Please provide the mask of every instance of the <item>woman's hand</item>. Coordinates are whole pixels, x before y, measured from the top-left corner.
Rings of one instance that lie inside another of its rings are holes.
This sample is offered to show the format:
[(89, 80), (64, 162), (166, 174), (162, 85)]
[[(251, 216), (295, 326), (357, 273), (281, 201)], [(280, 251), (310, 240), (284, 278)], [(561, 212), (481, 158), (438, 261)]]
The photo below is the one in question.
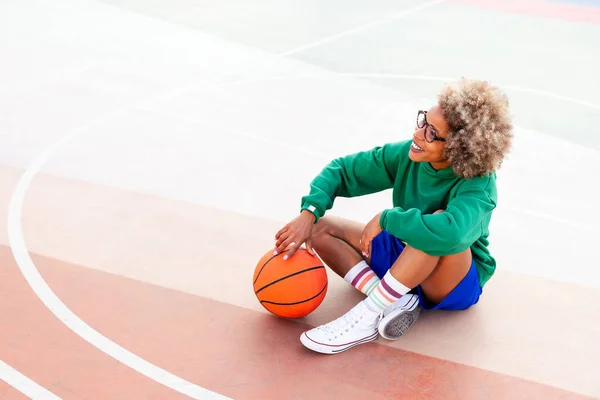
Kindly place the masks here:
[(284, 256), (284, 261), (293, 255), (303, 243), (306, 243), (306, 249), (310, 254), (315, 255), (310, 244), (310, 239), (312, 235), (312, 231), (316, 218), (314, 214), (307, 210), (303, 210), (300, 215), (295, 218), (277, 232), (275, 237), (276, 241), (274, 255), (281, 253), (289, 247), (289, 253)]
[(373, 239), (383, 230), (380, 225), (381, 211), (366, 225), (363, 231), (360, 243), (363, 256), (370, 261), (371, 253), (371, 244)]

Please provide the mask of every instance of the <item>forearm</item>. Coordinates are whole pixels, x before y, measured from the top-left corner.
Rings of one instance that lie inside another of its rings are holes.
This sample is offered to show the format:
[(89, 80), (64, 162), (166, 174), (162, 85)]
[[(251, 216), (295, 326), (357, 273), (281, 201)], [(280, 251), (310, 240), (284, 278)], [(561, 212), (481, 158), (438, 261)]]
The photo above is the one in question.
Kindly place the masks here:
[(355, 197), (373, 193), (393, 187), (397, 166), (397, 161), (395, 161), (394, 154), (387, 154), (386, 147), (377, 147), (372, 150), (358, 153), (335, 159), (328, 164), (310, 184), (310, 193), (302, 198), (301, 205), (301, 210), (309, 210), (315, 213), (317, 220), (321, 217), (332, 207), (336, 197)]

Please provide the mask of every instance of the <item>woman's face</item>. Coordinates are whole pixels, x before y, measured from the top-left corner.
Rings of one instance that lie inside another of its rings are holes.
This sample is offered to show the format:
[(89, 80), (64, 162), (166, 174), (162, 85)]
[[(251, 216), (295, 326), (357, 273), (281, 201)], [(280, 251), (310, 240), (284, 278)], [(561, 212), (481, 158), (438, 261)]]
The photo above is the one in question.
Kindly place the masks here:
[(441, 109), (439, 105), (435, 105), (425, 112), (419, 111), (416, 129), (413, 135), (413, 142), (410, 149), (409, 158), (415, 162), (429, 162), (437, 171), (451, 166), (444, 156), (443, 151), (445, 144), (444, 140), (447, 136), (449, 131), (449, 127), (444, 117)]

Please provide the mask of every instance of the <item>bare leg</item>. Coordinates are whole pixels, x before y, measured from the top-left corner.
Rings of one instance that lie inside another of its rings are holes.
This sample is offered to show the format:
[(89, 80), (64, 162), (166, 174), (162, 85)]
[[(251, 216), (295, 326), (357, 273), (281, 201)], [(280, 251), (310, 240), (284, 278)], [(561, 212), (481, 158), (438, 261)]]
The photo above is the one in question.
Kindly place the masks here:
[(419, 250), (406, 246), (392, 267), (390, 271), (393, 277), (403, 284), (411, 289), (419, 285), (427, 299), (433, 303), (439, 303), (458, 285), (467, 274), (470, 268), (472, 261), (471, 251), (469, 249), (457, 254), (441, 257), (431, 256)]
[(320, 219), (313, 231), (311, 242), (313, 247), (323, 262), (337, 274), (343, 278), (355, 265), (364, 259), (360, 247), (360, 241), (364, 227), (364, 225), (360, 223), (340, 218), (327, 216)]

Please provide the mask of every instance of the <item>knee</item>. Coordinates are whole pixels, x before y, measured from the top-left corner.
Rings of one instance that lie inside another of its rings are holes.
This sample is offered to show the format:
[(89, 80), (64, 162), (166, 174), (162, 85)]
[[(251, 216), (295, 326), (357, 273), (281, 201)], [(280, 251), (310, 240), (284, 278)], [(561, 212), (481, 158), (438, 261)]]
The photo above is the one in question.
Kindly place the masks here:
[(433, 256), (424, 252), (424, 251), (417, 249), (407, 244), (406, 244), (403, 251), (401, 252), (403, 253), (405, 258), (409, 258), (413, 260), (437, 259), (441, 258), (437, 256)]
[(322, 217), (313, 228), (311, 236), (311, 243), (313, 247), (317, 248), (322, 242), (327, 240), (331, 236), (331, 232), (333, 225), (329, 218), (325, 217)]
[(436, 211), (432, 214), (439, 214), (444, 212), (446, 210), (442, 209), (440, 209)]

